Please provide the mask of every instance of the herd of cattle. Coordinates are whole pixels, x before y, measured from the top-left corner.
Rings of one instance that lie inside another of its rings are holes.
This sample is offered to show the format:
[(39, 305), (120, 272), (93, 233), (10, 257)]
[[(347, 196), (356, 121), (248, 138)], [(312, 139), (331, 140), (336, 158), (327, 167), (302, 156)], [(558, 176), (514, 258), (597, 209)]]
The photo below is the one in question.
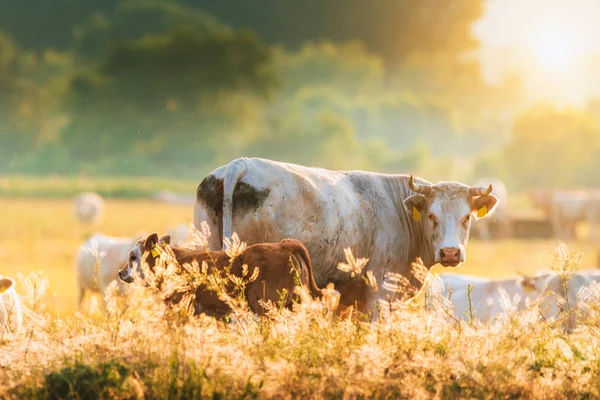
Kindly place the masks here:
[[(243, 288), (251, 310), (259, 315), (264, 313), (261, 300), (277, 303), (282, 292), (291, 293), (284, 306), (290, 307), (295, 299), (294, 286), (306, 286), (314, 298), (322, 298), (325, 294), (337, 296), (340, 311), (351, 308), (378, 318), (378, 305), (391, 297), (381, 284), (391, 275), (403, 276), (411, 287), (394, 294), (394, 299), (405, 301), (420, 293), (428, 281), (426, 292), (437, 290), (431, 279), (418, 279), (414, 274), (415, 261), (428, 269), (438, 263), (446, 267), (457, 267), (466, 260), (468, 240), (472, 224), (484, 239), (491, 236), (486, 220), (501, 225), (506, 214), (507, 192), (501, 181), (491, 180), (472, 186), (457, 182), (439, 182), (435, 184), (413, 176), (384, 174), (362, 171), (335, 171), (257, 158), (240, 158), (214, 170), (201, 181), (195, 194), (193, 215), (195, 228), (207, 230), (206, 249), (192, 249), (185, 246), (189, 233), (186, 225), (175, 226), (164, 235), (139, 232), (133, 237), (114, 237), (95, 233), (80, 247), (76, 262), (81, 304), (86, 291), (104, 292), (114, 280), (122, 291), (136, 278), (144, 279), (142, 264), (146, 264), (151, 274), (157, 264), (175, 260), (178, 265), (207, 262), (209, 269), (219, 272), (230, 266), (230, 273), (239, 278), (251, 276)], [(557, 273), (543, 272), (534, 277), (493, 280), (453, 274), (442, 274), (439, 281), (445, 297), (451, 291), (457, 319), (469, 318), (471, 314), (482, 320), (489, 320), (502, 313), (508, 305), (522, 309), (533, 300), (544, 298), (546, 317), (555, 317), (561, 310), (560, 296), (568, 298), (571, 305), (577, 304), (579, 289), (600, 281), (600, 273), (586, 271), (575, 274), (566, 291)], [(227, 315), (232, 309), (216, 293), (201, 285), (194, 289), (194, 314)], [(1, 278), (0, 283), (1, 303), (0, 316), (5, 327), (10, 320), (20, 327), (22, 317), (12, 278)], [(84, 193), (75, 200), (74, 214), (82, 223), (98, 224), (106, 210), (102, 198), (92, 193)], [(339, 267), (347, 251), (368, 261), (360, 273), (352, 274)], [(232, 259), (227, 248), (234, 232), (249, 246)], [(224, 289), (234, 296), (240, 288), (230, 285)], [(165, 299), (175, 303), (181, 300), (181, 293)]]

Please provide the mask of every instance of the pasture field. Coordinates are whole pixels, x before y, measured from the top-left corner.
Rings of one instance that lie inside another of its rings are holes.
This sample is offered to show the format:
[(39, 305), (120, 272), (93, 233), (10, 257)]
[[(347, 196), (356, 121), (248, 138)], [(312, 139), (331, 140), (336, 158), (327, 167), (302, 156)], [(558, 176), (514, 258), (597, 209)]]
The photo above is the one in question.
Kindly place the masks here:
[[(535, 310), (514, 314), (490, 325), (459, 323), (447, 318), (440, 298), (440, 307), (427, 309), (420, 303), (402, 306), (390, 314), (388, 321), (369, 325), (351, 319), (339, 320), (320, 303), (304, 301), (295, 313), (277, 310), (269, 320), (254, 320), (242, 306), (236, 311), (237, 323), (231, 324), (204, 317), (191, 319), (184, 311), (168, 311), (150, 290), (137, 286), (125, 300), (112, 298), (108, 315), (87, 302), (84, 313), (75, 313), (77, 288), (74, 260), (78, 247), (90, 232), (77, 224), (71, 213), (71, 200), (0, 199), (3, 219), (0, 225), (0, 274), (15, 277), (27, 309), (23, 332), (4, 334), (0, 339), (0, 398), (322, 398), (373, 398), (598, 398), (600, 394), (600, 308), (591, 310), (587, 319), (570, 334), (559, 321), (539, 321)], [(531, 274), (551, 266), (556, 241), (548, 240), (482, 242), (470, 240), (467, 263), (451, 272), (497, 277), (514, 276), (519, 272)], [(108, 200), (105, 221), (95, 231), (113, 235), (130, 235), (139, 230), (163, 233), (167, 227), (192, 220), (192, 206), (163, 204), (145, 200)], [(581, 268), (596, 268), (596, 249), (585, 243), (568, 243), (569, 251), (584, 251)], [(439, 266), (433, 272), (449, 271)]]

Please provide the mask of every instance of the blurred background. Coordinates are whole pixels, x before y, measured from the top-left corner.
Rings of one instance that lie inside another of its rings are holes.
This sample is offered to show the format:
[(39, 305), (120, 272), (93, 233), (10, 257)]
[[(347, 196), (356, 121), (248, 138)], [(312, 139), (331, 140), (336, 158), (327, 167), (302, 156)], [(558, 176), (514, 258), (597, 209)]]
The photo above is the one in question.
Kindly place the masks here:
[(429, 179), (459, 179), (465, 181), (492, 175), (503, 179), (510, 190), (530, 188), (586, 188), (600, 185), (600, 86), (600, 26), (594, 22), (600, 7), (594, 0), (576, 0), (568, 4), (559, 0), (380, 0), (368, 3), (362, 0), (52, 0), (0, 0), (0, 170), (1, 174), (171, 177), (198, 181), (204, 174), (238, 156), (257, 156), (336, 169), (365, 169), (384, 172), (415, 172)]
[[(49, 203), (49, 198), (70, 198), (83, 191), (95, 191), (107, 198), (152, 198), (176, 206), (161, 217), (160, 229), (192, 215), (193, 194), (199, 182), (210, 171), (240, 156), (255, 156), (333, 169), (361, 169), (389, 173), (415, 173), (431, 181), (455, 179), (466, 183), (500, 181), (509, 195), (502, 204), (510, 205), (494, 224), (510, 228), (481, 233), (474, 227), (474, 238), (511, 239), (494, 247), (476, 247), (472, 252), (476, 260), (494, 259), (500, 265), (492, 274), (505, 275), (516, 262), (529, 271), (545, 264), (523, 265), (523, 255), (532, 256), (532, 246), (512, 239), (543, 239), (539, 260), (546, 260), (556, 238), (570, 240), (587, 251), (585, 261), (595, 265), (597, 215), (600, 211), (600, 78), (600, 26), (597, 22), (600, 2), (587, 0), (417, 0), (0, 0), (0, 193), (5, 211), (40, 214), (29, 222), (47, 219), (48, 227), (37, 233), (67, 234), (56, 220), (70, 218), (65, 203)], [(135, 229), (157, 229), (141, 211), (137, 222), (123, 221), (137, 205), (119, 205), (106, 208), (114, 223), (98, 228), (112, 234), (133, 234)], [(7, 237), (32, 227), (17, 218), (3, 227)], [(57, 207), (53, 212), (42, 211), (51, 204)], [(31, 198), (43, 198), (46, 203), (32, 202)]]

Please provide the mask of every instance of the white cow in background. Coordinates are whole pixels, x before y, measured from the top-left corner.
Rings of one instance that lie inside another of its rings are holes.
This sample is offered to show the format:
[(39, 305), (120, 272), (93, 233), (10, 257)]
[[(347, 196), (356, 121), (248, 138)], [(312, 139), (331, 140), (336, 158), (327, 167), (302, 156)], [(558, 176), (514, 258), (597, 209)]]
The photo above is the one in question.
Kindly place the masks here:
[(0, 275), (0, 329), (7, 331), (18, 332), (22, 326), (22, 309), (21, 298), (15, 290), (15, 282), (12, 278)]
[(168, 228), (166, 233), (171, 236), (171, 242), (175, 247), (180, 247), (190, 240), (191, 236), (190, 231), (188, 224), (181, 223), (177, 225)]
[(128, 260), (129, 252), (138, 238), (143, 237), (145, 233), (141, 232), (135, 237), (117, 237), (96, 233), (83, 243), (79, 250), (76, 260), (77, 277), (79, 289), (78, 307), (81, 309), (82, 302), (85, 295), (86, 291), (94, 292), (102, 294), (103, 298), (106, 290), (112, 281), (116, 281), (120, 291), (125, 287), (124, 283), (118, 279), (118, 272)]
[[(489, 322), (497, 316), (507, 311), (508, 306), (516, 310), (523, 310), (534, 301), (540, 299), (540, 313), (547, 320), (553, 320), (569, 309), (577, 310), (585, 299), (580, 294), (583, 288), (600, 283), (600, 270), (586, 270), (573, 272), (567, 283), (567, 291), (566, 296), (563, 278), (553, 271), (544, 270), (531, 277), (525, 277), (498, 279), (491, 279), (469, 275), (451, 274), (442, 274), (438, 277), (433, 277), (427, 288), (427, 294), (432, 295), (438, 293), (446, 299), (450, 294), (450, 300), (454, 307), (454, 316), (458, 319), (467, 321), (470, 317), (470, 306), (473, 311), (473, 317), (485, 322)], [(600, 291), (590, 291), (591, 295), (587, 300), (596, 299)], [(468, 284), (472, 286), (471, 296), (471, 304), (469, 304)], [(573, 317), (573, 324), (567, 327), (572, 328), (575, 324), (577, 318)]]
[[(504, 183), (500, 180), (496, 178), (489, 178), (485, 177), (477, 180), (473, 185), (476, 186), (492, 184), (494, 190), (494, 194), (498, 199), (499, 201), (494, 213), (488, 218), (481, 219), (474, 223), (471, 229), (474, 234), (484, 240), (489, 240), (493, 236), (500, 238), (504, 238), (510, 236), (510, 222), (508, 212), (509, 208), (508, 201), (508, 191)], [(496, 225), (496, 235), (490, 235), (490, 225)]]
[[(118, 271), (127, 263), (130, 250), (138, 239), (148, 234), (140, 231), (132, 237), (117, 237), (96, 233), (83, 243), (79, 250), (76, 261), (79, 289), (78, 307), (81, 308), (86, 291), (95, 292), (104, 295), (106, 290), (112, 281), (117, 281), (118, 290), (123, 290), (126, 286), (118, 277)], [(188, 226), (184, 224), (180, 224), (167, 229), (172, 238), (172, 243), (183, 245), (190, 237)]]
[(103, 198), (96, 193), (90, 192), (86, 192), (78, 195), (74, 200), (73, 211), (75, 217), (81, 224), (95, 226), (99, 225), (103, 221), (105, 213), (105, 203)]
[[(472, 308), (474, 318), (486, 322), (490, 321), (498, 315), (507, 311), (507, 307), (514, 307), (519, 310), (526, 308), (529, 304), (543, 294), (546, 275), (532, 278), (519, 277), (500, 279), (492, 279), (467, 275), (443, 273), (439, 277), (439, 281), (432, 280), (427, 287), (427, 293), (431, 295), (439, 292), (446, 300), (450, 294), (450, 300), (454, 306), (454, 315), (457, 319), (468, 321), (471, 315), (470, 308)], [(472, 285), (471, 298), (471, 305), (469, 301), (468, 285)]]

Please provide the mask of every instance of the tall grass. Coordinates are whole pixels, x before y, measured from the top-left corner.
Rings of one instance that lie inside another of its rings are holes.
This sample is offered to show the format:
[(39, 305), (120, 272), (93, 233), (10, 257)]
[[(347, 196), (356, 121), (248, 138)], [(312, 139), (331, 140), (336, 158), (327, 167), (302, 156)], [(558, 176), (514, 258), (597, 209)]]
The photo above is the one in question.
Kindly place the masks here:
[[(96, 308), (87, 313), (68, 317), (51, 318), (43, 301), (47, 282), (41, 273), (19, 276), (27, 310), (23, 332), (8, 334), (0, 345), (0, 395), (4, 398), (110, 398), (123, 399), (146, 398), (372, 398), (600, 398), (600, 306), (590, 295), (585, 314), (571, 331), (564, 328), (567, 312), (547, 321), (539, 318), (539, 301), (526, 310), (517, 312), (510, 308), (501, 318), (487, 324), (477, 321), (461, 322), (448, 316), (449, 301), (438, 294), (429, 295), (428, 301), (396, 302), (379, 322), (367, 323), (358, 318), (340, 318), (333, 313), (327, 303), (314, 301), (302, 290), (298, 290), (303, 299), (290, 310), (271, 308), (266, 318), (255, 318), (241, 298), (224, 297), (234, 308), (233, 316), (225, 320), (192, 315), (193, 296), (178, 306), (167, 305), (164, 300), (175, 289), (189, 294), (198, 283), (212, 279), (197, 267), (178, 274), (172, 263), (157, 271), (156, 279), (136, 280), (123, 296), (117, 296), (114, 285), (107, 291), (108, 313)], [(576, 259), (562, 248), (554, 254), (566, 282)], [(356, 271), (356, 258), (341, 267)], [(592, 287), (593, 294), (600, 295), (600, 288)], [(218, 286), (221, 278), (211, 280)]]

